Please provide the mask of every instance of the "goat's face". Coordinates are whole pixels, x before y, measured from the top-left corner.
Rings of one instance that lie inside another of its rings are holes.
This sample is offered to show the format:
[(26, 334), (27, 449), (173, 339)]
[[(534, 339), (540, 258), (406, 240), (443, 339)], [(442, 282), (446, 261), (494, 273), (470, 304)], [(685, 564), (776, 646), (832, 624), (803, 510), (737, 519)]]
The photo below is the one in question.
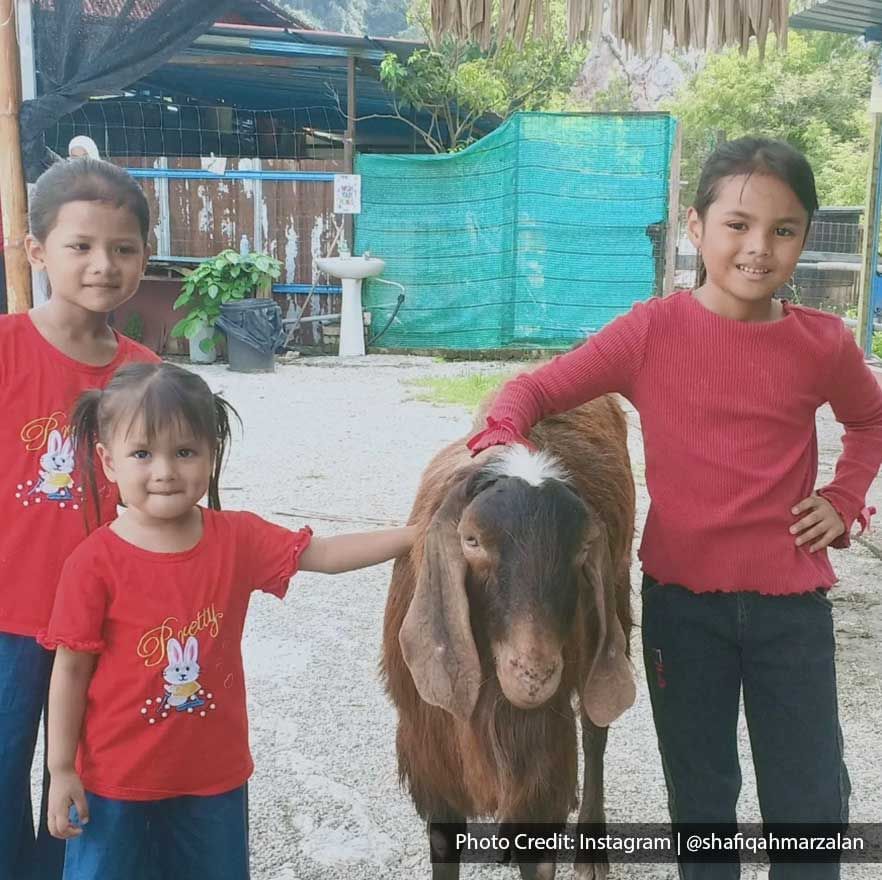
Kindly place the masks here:
[(563, 669), (562, 647), (574, 622), (583, 567), (590, 546), (588, 541), (589, 511), (580, 498), (561, 480), (550, 476), (530, 482), (519, 476), (484, 474), (477, 476), (474, 497), (462, 513), (458, 528), (462, 553), (467, 564), (467, 589), (475, 638), (479, 653), (491, 652), (501, 688), (509, 701), (521, 709), (540, 707), (557, 692)]
[(591, 625), (591, 644), (582, 645), (587, 662), (581, 685), (582, 706), (596, 726), (606, 726), (634, 702), (635, 687), (626, 655), (626, 641), (616, 610), (615, 582), (606, 527), (592, 510), (563, 482), (561, 470), (552, 458), (518, 448), (500, 453), (491, 464), (464, 469), (447, 493), (426, 530), (416, 588), (398, 635), (402, 654), (421, 698), (466, 721), (471, 717), (483, 681), (482, 658), (495, 662), (498, 680), (507, 698), (519, 708), (536, 708), (557, 692), (563, 669), (562, 648), (578, 613)]

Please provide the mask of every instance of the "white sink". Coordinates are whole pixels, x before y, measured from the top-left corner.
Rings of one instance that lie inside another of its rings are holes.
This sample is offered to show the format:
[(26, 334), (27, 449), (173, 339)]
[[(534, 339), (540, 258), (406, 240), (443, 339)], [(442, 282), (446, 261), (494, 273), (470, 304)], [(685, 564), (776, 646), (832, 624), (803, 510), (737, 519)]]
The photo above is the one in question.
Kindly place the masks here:
[(378, 275), (385, 269), (385, 263), (382, 259), (371, 257), (345, 256), (339, 257), (322, 257), (316, 258), (316, 266), (322, 271), (337, 278), (358, 280)]
[(319, 270), (342, 280), (341, 328), (340, 335), (339, 357), (363, 356), (365, 352), (361, 288), (363, 279), (378, 275), (385, 269), (385, 263), (382, 259), (366, 256), (317, 257), (315, 263)]

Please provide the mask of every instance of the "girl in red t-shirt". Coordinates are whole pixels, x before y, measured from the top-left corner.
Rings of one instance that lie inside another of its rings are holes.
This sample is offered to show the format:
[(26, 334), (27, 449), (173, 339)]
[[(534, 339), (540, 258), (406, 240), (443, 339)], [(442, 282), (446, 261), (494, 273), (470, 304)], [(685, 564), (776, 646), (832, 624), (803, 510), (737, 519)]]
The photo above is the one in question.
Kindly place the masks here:
[[(828, 592), (836, 580), (826, 548), (847, 547), (853, 522), (865, 528), (872, 512), (866, 496), (882, 462), (882, 393), (851, 333), (838, 316), (775, 298), (797, 267), (818, 203), (813, 172), (805, 157), (785, 142), (743, 137), (720, 145), (704, 166), (686, 227), (701, 260), (697, 288), (637, 304), (570, 353), (504, 386), (487, 414), (487, 427), (467, 443), (475, 453), (524, 440), (538, 421), (613, 391), (625, 395), (639, 413), (651, 501), (639, 554), (643, 569), (641, 633), (644, 663), (672, 820), (682, 827), (714, 822), (714, 832), (735, 834), (741, 780), (737, 733), (741, 696), (750, 737), (760, 811), (767, 832), (795, 826), (834, 835), (848, 819), (850, 787), (838, 717), (833, 616)], [(834, 473), (818, 490), (817, 410), (827, 403), (844, 428), (843, 449)], [(683, 851), (680, 880), (738, 880), (738, 851), (731, 837), (713, 855), (730, 861), (710, 865)], [(770, 880), (839, 880), (840, 864), (780, 861), (770, 845)]]
[[(163, 876), (242, 880), (248, 877), (246, 782), (252, 771), (240, 643), (250, 593), (258, 589), (284, 597), (289, 579), (300, 569), (336, 574), (378, 563), (409, 552), (414, 536), (412, 527), (315, 539), (308, 528), (293, 532), (243, 512), (220, 512), (218, 481), (230, 432), (230, 407), (197, 376), (176, 366), (138, 364), (120, 370), (104, 391), (84, 393), (74, 413), (74, 435), (87, 473), (96, 451), (108, 479), (116, 483), (127, 509), (119, 518), (93, 532), (65, 563), (49, 628), (39, 639), (46, 648), (58, 648), (49, 697), (49, 829), (54, 836), (68, 840), (64, 880), (127, 880), (148, 857), (158, 859)], [(208, 509), (197, 503), (207, 494)]]
[[(54, 654), (39, 645), (34, 636), (47, 625), (63, 561), (86, 535), (82, 514), (83, 481), (74, 461), (68, 414), (81, 391), (104, 386), (119, 366), (130, 361), (158, 361), (151, 351), (111, 330), (108, 316), (136, 293), (148, 256), (149, 208), (142, 190), (125, 171), (101, 160), (81, 159), (56, 163), (38, 179), (29, 201), (30, 234), (25, 244), (32, 267), (48, 277), (51, 299), (27, 313), (0, 316), (0, 503), (0, 800), (9, 807), (6, 820), (0, 824), (0, 878), (60, 878), (65, 849), (47, 833), (44, 796), (37, 840), (33, 828), (30, 776), (40, 719), (43, 714)], [(116, 513), (115, 493), (102, 484), (101, 505), (107, 519)]]

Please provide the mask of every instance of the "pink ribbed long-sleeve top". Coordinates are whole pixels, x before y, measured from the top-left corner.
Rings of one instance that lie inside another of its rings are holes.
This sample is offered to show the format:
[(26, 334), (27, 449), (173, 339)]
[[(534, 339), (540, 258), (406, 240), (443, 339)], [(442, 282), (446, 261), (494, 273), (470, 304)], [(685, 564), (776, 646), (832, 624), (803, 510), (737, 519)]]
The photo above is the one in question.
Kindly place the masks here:
[[(638, 304), (573, 351), (505, 385), (488, 415), (488, 428), (469, 442), (474, 451), (516, 440), (545, 416), (561, 412), (608, 392), (618, 392), (631, 401), (640, 414), (644, 440), (647, 483), (651, 504), (639, 553), (644, 570), (660, 582), (680, 584), (695, 592), (746, 590), (770, 594), (798, 593), (835, 584), (836, 578), (825, 550), (810, 553), (807, 544), (797, 548), (788, 528), (797, 520), (790, 508), (814, 492), (818, 459), (815, 411), (827, 401), (846, 430), (833, 481), (818, 491), (837, 509), (847, 528), (867, 522), (866, 493), (882, 462), (882, 390), (867, 367), (850, 331), (837, 316), (785, 303), (783, 318), (767, 323), (733, 321), (708, 310), (687, 291)], [(848, 546), (848, 531), (833, 545)]]

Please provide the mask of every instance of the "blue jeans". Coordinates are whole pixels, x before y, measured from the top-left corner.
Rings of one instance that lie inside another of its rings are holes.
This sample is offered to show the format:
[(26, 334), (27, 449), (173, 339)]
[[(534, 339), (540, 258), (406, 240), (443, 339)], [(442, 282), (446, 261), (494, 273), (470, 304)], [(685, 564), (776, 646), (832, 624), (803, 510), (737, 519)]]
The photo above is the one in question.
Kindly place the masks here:
[[(212, 796), (183, 796), (148, 802), (125, 801), (106, 798), (86, 792), (91, 817), (81, 835), (68, 841), (62, 880), (127, 880), (144, 874), (144, 865), (151, 865), (151, 876), (166, 878), (208, 878), (212, 880), (249, 880), (247, 785), (232, 791)], [(76, 810), (72, 807), (71, 818), (76, 822)]]
[[(837, 703), (832, 605), (822, 590), (787, 597), (745, 592), (696, 594), (674, 584), (659, 584), (647, 574), (643, 583), (643, 654), (672, 820), (678, 823), (717, 823), (734, 826), (741, 778), (737, 747), (737, 725), (742, 688), (763, 823), (847, 824), (850, 784), (844, 761)], [(772, 861), (770, 880), (838, 880), (839, 864), (790, 864)], [(740, 876), (739, 864), (680, 864), (682, 880), (734, 880)]]
[(38, 833), (34, 833), (31, 794), (31, 771), (41, 715), (44, 715), (54, 654), (40, 647), (34, 638), (0, 632), (0, 799), (8, 812), (4, 820), (0, 822), (0, 878), (11, 880), (58, 880), (61, 876), (64, 854), (64, 843), (49, 836), (46, 820), (47, 795), (49, 778), (44, 759), (43, 772), (43, 792)]

